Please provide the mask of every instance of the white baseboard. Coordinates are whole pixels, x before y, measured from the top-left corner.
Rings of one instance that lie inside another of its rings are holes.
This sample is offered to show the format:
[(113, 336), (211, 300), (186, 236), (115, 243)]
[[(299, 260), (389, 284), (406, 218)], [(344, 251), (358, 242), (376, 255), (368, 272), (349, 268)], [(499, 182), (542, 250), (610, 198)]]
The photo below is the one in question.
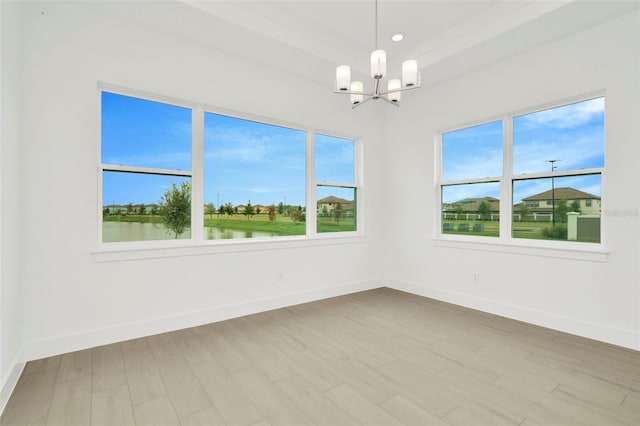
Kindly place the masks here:
[(363, 281), (300, 292), (285, 294), (270, 298), (258, 299), (240, 303), (214, 307), (207, 310), (195, 311), (114, 326), (71, 335), (64, 335), (25, 343), (20, 359), (24, 361), (34, 360), (69, 352), (132, 339), (201, 325), (280, 308), (381, 287), (381, 281)]
[(385, 280), (384, 285), (390, 288), (454, 304), (520, 321), (587, 338), (592, 339), (635, 350), (640, 350), (640, 334), (635, 330), (622, 329), (551, 313), (489, 299), (476, 297), (471, 295), (449, 291), (427, 285), (389, 280)]
[(21, 362), (15, 361), (12, 368), (10, 373), (0, 388), (0, 415), (2, 415), (12, 393), (26, 364), (25, 362)]

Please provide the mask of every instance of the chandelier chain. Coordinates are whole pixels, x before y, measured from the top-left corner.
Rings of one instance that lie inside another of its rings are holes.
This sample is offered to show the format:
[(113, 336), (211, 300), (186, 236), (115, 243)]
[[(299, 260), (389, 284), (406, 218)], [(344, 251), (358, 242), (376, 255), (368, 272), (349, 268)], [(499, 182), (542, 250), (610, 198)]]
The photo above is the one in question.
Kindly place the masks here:
[(378, 29), (378, 0), (375, 0), (375, 50), (377, 50), (379, 46)]

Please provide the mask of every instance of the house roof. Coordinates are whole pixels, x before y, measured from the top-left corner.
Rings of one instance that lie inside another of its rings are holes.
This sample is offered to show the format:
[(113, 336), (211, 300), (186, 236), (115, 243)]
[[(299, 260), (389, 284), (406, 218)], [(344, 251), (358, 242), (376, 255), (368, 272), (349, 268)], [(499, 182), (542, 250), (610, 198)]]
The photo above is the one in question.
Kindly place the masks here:
[(334, 196), (328, 196), (318, 201), (317, 200), (317, 204), (335, 204), (339, 203), (343, 204), (348, 203), (352, 203), (352, 201), (341, 198)]
[(565, 200), (588, 199), (600, 199), (600, 196), (595, 195), (568, 187), (564, 187), (560, 188), (556, 188), (555, 190), (550, 190), (522, 199), (524, 201), (530, 201), (551, 200), (554, 198), (557, 200)]
[(448, 211), (455, 211), (458, 206), (462, 208), (463, 212), (477, 212), (481, 203), (484, 202), (488, 204), (492, 212), (499, 212), (500, 208), (500, 204), (498, 199), (492, 197), (486, 196), (488, 197), (476, 198), (466, 198), (450, 204), (443, 210)]

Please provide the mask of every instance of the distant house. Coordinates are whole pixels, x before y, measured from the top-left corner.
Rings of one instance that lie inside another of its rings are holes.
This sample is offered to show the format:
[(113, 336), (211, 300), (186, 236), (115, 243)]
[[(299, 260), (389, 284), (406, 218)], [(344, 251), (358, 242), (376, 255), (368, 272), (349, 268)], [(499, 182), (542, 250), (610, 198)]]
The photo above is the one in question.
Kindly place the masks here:
[(341, 205), (344, 215), (349, 216), (353, 215), (354, 209), (354, 203), (352, 200), (348, 200), (334, 196), (329, 196), (317, 201), (317, 212), (318, 216), (330, 216), (332, 212), (336, 207), (339, 203)]
[(487, 218), (493, 220), (498, 217), (500, 210), (500, 203), (497, 198), (486, 196), (488, 197), (474, 198), (468, 198), (444, 205), (443, 208), (443, 218), (450, 219), (462, 219), (469, 220), (480, 219), (481, 204), (484, 203), (488, 206), (491, 215)]
[[(575, 201), (581, 214), (586, 215), (600, 215), (601, 211), (601, 198), (602, 197), (568, 187), (563, 187), (550, 190), (521, 199), (526, 204), (529, 212), (534, 213), (546, 213), (551, 214), (553, 205), (554, 198), (557, 206), (559, 201), (566, 200), (570, 207)], [(521, 203), (514, 206), (514, 213), (516, 213), (521, 205)]]

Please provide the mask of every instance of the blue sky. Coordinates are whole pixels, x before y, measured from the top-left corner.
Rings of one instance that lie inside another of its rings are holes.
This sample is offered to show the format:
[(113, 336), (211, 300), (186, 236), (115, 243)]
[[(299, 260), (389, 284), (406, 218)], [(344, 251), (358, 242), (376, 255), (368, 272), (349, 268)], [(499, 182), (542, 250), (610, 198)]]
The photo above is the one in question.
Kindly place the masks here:
[(215, 206), (219, 197), (220, 203), (245, 204), (250, 200), (253, 205), (259, 204), (264, 205), (283, 203), (294, 205), (305, 205), (306, 133), (302, 131), (259, 123), (210, 113), (205, 113), (205, 175), (205, 202), (213, 202)]
[[(306, 206), (306, 132), (212, 113), (205, 113), (204, 150), (204, 201), (216, 205), (230, 202), (235, 205), (248, 203), (266, 205), (282, 203)], [(168, 169), (191, 170), (191, 113), (190, 109), (103, 92), (102, 99), (102, 163)], [(103, 204), (156, 203), (172, 182), (179, 182), (189, 178), (158, 175), (105, 172), (103, 176)], [(344, 183), (354, 183), (354, 141), (323, 135), (316, 135), (315, 148), (317, 180)]]
[[(550, 171), (552, 166), (547, 160), (560, 160), (555, 163), (555, 171), (584, 169), (604, 166), (604, 98), (600, 98), (515, 117), (513, 121), (513, 172), (515, 176)], [(453, 180), (492, 177), (499, 177), (502, 173), (502, 121), (498, 121), (442, 134), (443, 180)], [(443, 202), (450, 203), (466, 198), (491, 196), (499, 199), (499, 187), (496, 183), (448, 186), (443, 192)], [(555, 179), (555, 187), (571, 187), (596, 195), (601, 195), (601, 176), (588, 175)], [(532, 179), (515, 182), (513, 193), (514, 203), (519, 203), (521, 199), (551, 189), (551, 179)]]

